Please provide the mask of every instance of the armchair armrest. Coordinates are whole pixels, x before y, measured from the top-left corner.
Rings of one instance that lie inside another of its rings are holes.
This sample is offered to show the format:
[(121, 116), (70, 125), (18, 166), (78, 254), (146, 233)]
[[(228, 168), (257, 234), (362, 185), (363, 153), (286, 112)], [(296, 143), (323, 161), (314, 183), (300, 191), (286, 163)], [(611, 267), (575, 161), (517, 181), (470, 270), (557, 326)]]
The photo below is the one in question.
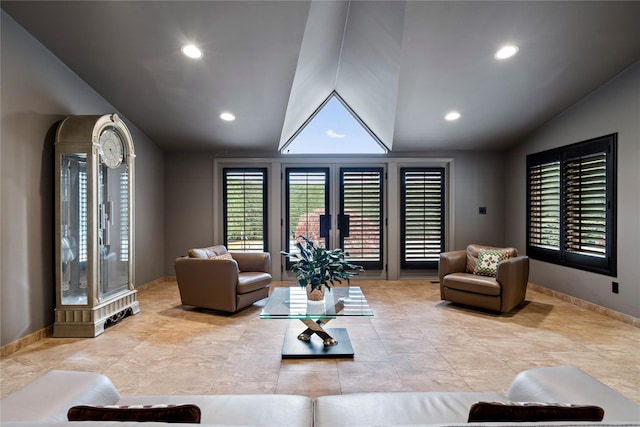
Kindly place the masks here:
[(174, 265), (182, 304), (213, 309), (221, 309), (218, 307), (235, 307), (236, 297), (236, 289), (238, 281), (238, 267), (235, 260), (191, 258), (177, 258)]
[(444, 252), (440, 254), (439, 266), (438, 270), (439, 274), (439, 281), (442, 286), (444, 282), (444, 276), (451, 273), (460, 272), (466, 272), (466, 250), (461, 250), (457, 251)]
[(233, 252), (231, 254), (235, 261), (237, 261), (238, 267), (241, 272), (247, 271), (252, 272), (263, 272), (270, 273), (270, 253), (266, 252), (251, 253), (249, 252)]
[(502, 303), (502, 312), (507, 312), (524, 300), (528, 283), (529, 267), (529, 258), (526, 256), (517, 256), (519, 257), (510, 258), (499, 263), (497, 268), (496, 281), (500, 283), (502, 290), (501, 289)]

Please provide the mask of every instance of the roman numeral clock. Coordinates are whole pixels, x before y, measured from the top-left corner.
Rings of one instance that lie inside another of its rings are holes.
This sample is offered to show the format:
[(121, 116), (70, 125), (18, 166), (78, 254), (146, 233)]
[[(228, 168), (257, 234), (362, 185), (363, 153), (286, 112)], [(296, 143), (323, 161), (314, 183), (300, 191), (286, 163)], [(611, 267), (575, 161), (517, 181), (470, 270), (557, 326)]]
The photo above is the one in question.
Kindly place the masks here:
[(134, 149), (132, 137), (124, 122), (115, 114), (105, 115), (78, 115), (66, 117), (58, 126), (55, 143), (55, 221), (56, 303), (53, 333), (54, 337), (94, 337), (102, 333), (105, 327), (139, 311), (134, 279)]

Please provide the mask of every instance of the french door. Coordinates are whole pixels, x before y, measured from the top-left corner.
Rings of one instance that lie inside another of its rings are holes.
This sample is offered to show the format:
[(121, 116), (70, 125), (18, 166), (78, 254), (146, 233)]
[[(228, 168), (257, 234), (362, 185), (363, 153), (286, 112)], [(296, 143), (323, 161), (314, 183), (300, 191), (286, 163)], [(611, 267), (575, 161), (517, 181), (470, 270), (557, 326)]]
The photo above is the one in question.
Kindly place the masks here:
[[(349, 259), (352, 263), (362, 265), (367, 276), (374, 276), (384, 274), (384, 220), (383, 216), (384, 186), (384, 169), (380, 167), (344, 167), (332, 165), (325, 167), (284, 167), (283, 181), (285, 194), (283, 229), (285, 251), (295, 252), (296, 239), (300, 236), (306, 236), (317, 245), (332, 248), (340, 247), (349, 253)], [(291, 265), (288, 259), (283, 277), (286, 281), (292, 278), (288, 271)]]
[(384, 173), (382, 168), (363, 168), (340, 168), (340, 208), (337, 221), (340, 245), (350, 255), (349, 259), (354, 263), (361, 265), (367, 270), (383, 270), (383, 181)]

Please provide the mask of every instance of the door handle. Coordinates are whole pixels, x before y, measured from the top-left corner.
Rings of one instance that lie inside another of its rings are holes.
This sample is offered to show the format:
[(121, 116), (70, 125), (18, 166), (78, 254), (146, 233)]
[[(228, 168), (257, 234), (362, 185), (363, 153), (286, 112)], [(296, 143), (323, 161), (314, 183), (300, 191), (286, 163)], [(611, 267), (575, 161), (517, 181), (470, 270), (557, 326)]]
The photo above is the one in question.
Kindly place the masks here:
[(340, 232), (340, 236), (343, 237), (349, 237), (350, 217), (349, 215), (341, 214), (338, 217), (338, 228)]
[(326, 214), (324, 215), (320, 215), (319, 219), (320, 221), (320, 237), (327, 239), (329, 238), (329, 232), (331, 229), (331, 216), (330, 214)]

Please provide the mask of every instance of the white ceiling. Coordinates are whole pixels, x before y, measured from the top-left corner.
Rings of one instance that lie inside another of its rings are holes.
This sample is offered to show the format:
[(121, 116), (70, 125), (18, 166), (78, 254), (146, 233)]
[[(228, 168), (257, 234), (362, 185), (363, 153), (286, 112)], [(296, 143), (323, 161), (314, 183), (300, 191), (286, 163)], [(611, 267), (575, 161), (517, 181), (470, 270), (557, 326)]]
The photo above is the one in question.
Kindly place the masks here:
[[(149, 137), (167, 151), (189, 151), (273, 153), (335, 88), (394, 153), (430, 150), (502, 149), (519, 140), (640, 59), (640, 1), (496, 1), (390, 1), (319, 2), (261, 0), (257, 1), (1, 1), (2, 8)], [(507, 42), (520, 45), (519, 55), (500, 63), (492, 57), (496, 49)], [(200, 44), (205, 56), (198, 61), (181, 56), (180, 46), (188, 41)], [(463, 114), (457, 122), (444, 122), (443, 115), (454, 108)], [(221, 121), (217, 116), (228, 109), (238, 118), (231, 123)]]

